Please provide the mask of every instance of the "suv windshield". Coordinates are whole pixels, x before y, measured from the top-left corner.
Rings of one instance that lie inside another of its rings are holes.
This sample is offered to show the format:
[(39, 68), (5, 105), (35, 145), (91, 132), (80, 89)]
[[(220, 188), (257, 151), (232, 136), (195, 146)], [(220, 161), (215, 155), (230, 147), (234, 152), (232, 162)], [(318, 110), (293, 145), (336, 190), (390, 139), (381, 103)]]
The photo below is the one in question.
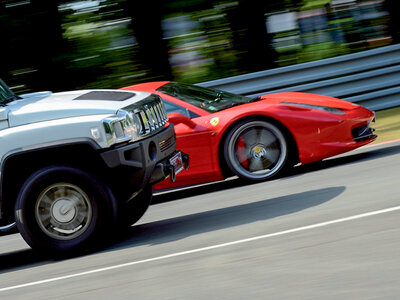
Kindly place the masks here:
[(0, 105), (3, 105), (17, 98), (17, 97), (8, 87), (0, 78)]
[(157, 91), (179, 99), (212, 113), (218, 111), (238, 105), (251, 102), (252, 100), (251, 98), (222, 91), (186, 84), (182, 83), (170, 82), (161, 87), (157, 89)]

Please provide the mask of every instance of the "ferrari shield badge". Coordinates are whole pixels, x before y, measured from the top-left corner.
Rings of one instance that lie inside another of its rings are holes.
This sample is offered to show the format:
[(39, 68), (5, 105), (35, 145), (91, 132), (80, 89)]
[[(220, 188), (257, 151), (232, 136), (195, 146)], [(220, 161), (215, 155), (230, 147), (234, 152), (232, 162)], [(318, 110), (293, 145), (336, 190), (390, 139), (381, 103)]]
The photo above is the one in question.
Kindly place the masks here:
[(215, 117), (210, 120), (210, 124), (215, 127), (218, 125), (220, 119), (218, 118), (220, 117)]

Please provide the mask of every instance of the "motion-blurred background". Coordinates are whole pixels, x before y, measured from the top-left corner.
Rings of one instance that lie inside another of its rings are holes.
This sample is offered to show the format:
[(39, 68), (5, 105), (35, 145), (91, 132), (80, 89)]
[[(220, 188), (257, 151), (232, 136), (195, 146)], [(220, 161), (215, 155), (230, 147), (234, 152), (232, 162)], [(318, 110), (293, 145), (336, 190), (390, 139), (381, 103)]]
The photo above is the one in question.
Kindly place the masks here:
[(0, 76), (17, 94), (43, 90), (57, 91), (84, 88), (115, 88), (150, 80), (172, 80), (194, 83), (326, 58), (399, 43), (400, 39), (400, 11), (397, 7), (400, 0), (236, 0), (91, 0), (75, 1), (55, 0), (0, 0)]

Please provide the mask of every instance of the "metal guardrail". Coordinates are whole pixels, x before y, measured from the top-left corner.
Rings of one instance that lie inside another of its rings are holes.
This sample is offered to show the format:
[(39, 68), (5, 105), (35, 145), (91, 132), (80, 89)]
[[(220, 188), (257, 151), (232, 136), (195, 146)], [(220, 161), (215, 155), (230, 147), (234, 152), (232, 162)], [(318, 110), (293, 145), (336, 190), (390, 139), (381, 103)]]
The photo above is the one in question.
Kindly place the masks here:
[(200, 86), (210, 87), (248, 96), (257, 96), (270, 93), (293, 91), (305, 92), (326, 95), (343, 99), (360, 104), (372, 110), (378, 110), (400, 106), (400, 44), (384, 47), (317, 61), (236, 76), (207, 82), (199, 83)]

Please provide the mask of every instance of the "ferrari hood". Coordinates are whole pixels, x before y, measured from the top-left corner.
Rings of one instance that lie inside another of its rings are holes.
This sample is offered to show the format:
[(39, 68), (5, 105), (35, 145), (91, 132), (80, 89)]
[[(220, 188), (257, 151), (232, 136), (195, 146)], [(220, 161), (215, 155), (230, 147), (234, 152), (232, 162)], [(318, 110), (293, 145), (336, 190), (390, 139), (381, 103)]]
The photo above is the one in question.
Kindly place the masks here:
[(143, 92), (135, 92), (111, 90), (81, 90), (77, 91), (57, 93), (45, 92), (22, 95), (20, 99), (14, 101), (7, 104), (8, 114), (8, 119), (10, 127), (18, 126), (38, 122), (74, 117), (91, 115), (114, 114), (120, 109), (133, 104), (149, 96), (151, 93)]
[(268, 94), (261, 96), (262, 99), (270, 102), (281, 103), (283, 102), (288, 103), (292, 103), (312, 105), (322, 106), (329, 107), (346, 110), (351, 110), (359, 107), (359, 105), (343, 100), (327, 96), (308, 93), (296, 92), (287, 92), (283, 93)]

